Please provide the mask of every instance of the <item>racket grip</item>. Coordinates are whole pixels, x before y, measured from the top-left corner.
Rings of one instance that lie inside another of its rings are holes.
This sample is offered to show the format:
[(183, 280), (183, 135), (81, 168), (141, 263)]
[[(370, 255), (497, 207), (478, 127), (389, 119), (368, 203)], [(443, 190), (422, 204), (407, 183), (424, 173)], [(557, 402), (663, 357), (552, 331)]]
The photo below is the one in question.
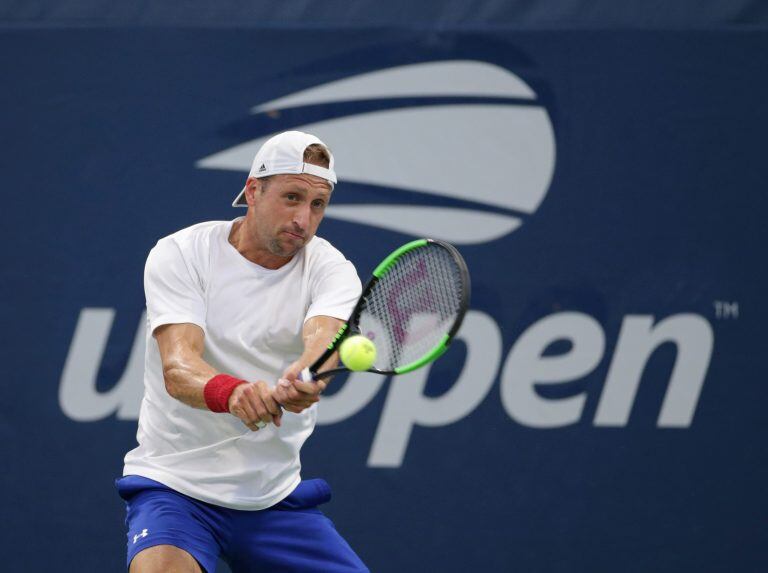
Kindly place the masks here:
[(310, 367), (305, 367), (301, 372), (299, 375), (300, 380), (305, 381), (310, 381), (314, 382), (314, 378), (309, 368)]

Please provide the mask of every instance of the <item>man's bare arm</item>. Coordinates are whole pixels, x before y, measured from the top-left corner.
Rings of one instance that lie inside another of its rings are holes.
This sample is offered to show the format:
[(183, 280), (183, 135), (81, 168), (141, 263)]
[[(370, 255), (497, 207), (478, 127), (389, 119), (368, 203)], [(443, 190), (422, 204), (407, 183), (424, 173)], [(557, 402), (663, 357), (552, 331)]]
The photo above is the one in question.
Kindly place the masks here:
[[(300, 412), (319, 400), (319, 395), (327, 386), (327, 380), (319, 380), (315, 382), (302, 382), (298, 377), (303, 369), (313, 364), (315, 360), (321, 356), (344, 323), (343, 320), (327, 316), (315, 316), (306, 321), (303, 328), (304, 351), (301, 357), (286, 369), (276, 389), (276, 396), (279, 402), (288, 410), (295, 413)], [(336, 366), (338, 359), (336, 353), (322, 366), (320, 371), (328, 370)]]
[[(327, 316), (317, 316), (308, 320), (305, 324), (303, 330), (304, 345), (305, 349), (301, 357), (298, 362), (303, 363), (304, 367), (309, 366), (323, 354), (344, 323), (345, 321), (335, 318)], [(338, 363), (338, 354), (334, 353), (325, 363), (320, 369), (320, 372), (334, 368)]]
[[(189, 323), (162, 325), (153, 332), (160, 351), (166, 390), (173, 397), (192, 407), (203, 409), (207, 409), (204, 390), (207, 383), (219, 373), (202, 358), (204, 347), (204, 333), (199, 326)], [(229, 412), (242, 420), (244, 424), (254, 431), (258, 429), (257, 423), (261, 421), (265, 423), (273, 422), (280, 426), (281, 410), (272, 395), (272, 391), (263, 380), (252, 383), (241, 384), (235, 387), (228, 401)]]
[(166, 389), (171, 396), (195, 408), (207, 409), (203, 392), (205, 384), (219, 372), (202, 359), (204, 347), (204, 332), (199, 326), (187, 323), (181, 324), (169, 324), (158, 327), (153, 334), (157, 341), (162, 361), (164, 378)]

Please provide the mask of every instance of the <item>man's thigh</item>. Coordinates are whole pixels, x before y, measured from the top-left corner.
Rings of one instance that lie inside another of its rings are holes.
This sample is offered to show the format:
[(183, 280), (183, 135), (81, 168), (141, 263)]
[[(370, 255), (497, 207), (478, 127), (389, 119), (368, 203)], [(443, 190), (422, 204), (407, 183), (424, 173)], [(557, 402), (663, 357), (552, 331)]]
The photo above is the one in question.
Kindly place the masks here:
[(202, 569), (195, 558), (187, 552), (177, 547), (170, 545), (155, 545), (139, 552), (132, 560), (130, 564), (130, 573), (202, 573)]

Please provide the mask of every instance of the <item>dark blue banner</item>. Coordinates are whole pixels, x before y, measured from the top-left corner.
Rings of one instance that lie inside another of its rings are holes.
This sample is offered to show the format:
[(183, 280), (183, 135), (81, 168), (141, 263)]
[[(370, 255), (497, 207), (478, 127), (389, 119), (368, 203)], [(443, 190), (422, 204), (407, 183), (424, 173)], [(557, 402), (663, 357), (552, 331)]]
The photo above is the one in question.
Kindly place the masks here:
[(357, 0), (351, 4), (344, 0), (286, 2), (282, 0), (220, 0), (214, 3), (203, 0), (187, 0), (183, 6), (166, 0), (135, 0), (130, 3), (112, 3), (101, 0), (37, 0), (33, 2), (0, 2), (0, 25), (69, 27), (76, 26), (146, 26), (205, 27), (220, 26), (268, 29), (369, 29), (382, 27), (443, 31), (450, 29), (490, 31), (502, 29), (553, 28), (566, 29), (588, 27), (600, 29), (622, 27), (632, 29), (670, 27), (676, 28), (764, 26), (768, 23), (768, 7), (760, 0), (681, 0), (665, 4), (662, 9), (643, 0), (593, 0), (587, 4), (580, 0), (539, 0), (534, 3), (503, 0), (468, 0), (449, 2), (410, 2), (406, 0), (392, 0), (385, 3), (374, 0)]
[(762, 363), (766, 245), (765, 134), (768, 127), (768, 83), (763, 69), (768, 37), (762, 32), (458, 32), (115, 28), (98, 30), (7, 30), (0, 35), (4, 148), (2, 156), (4, 259), (1, 275), (6, 393), (0, 424), (7, 466), (0, 479), (4, 496), (4, 568), (16, 571), (119, 571), (124, 562), (123, 506), (113, 487), (125, 452), (133, 447), (142, 388), (144, 320), (143, 264), (158, 238), (200, 221), (231, 219), (244, 213), (230, 206), (261, 143), (273, 133), (293, 128), (316, 134), (334, 150), (340, 182), (319, 232), (354, 261), (363, 280), (388, 252), (413, 237), (431, 236), (455, 243), (468, 262), (473, 282), (472, 306), (454, 347), (431, 367), (392, 380), (361, 374), (336, 380), (321, 404), (320, 424), (303, 451), (303, 476), (327, 478), (336, 493), (326, 512), (373, 571), (759, 571), (763, 566), (766, 504), (765, 389)]

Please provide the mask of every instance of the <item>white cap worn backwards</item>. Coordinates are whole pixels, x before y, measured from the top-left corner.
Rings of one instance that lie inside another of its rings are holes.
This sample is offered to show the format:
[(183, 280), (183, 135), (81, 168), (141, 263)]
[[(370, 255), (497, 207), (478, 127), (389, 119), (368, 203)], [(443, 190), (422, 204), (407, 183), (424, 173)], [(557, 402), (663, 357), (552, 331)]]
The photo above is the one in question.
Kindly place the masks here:
[[(320, 144), (327, 148), (323, 142), (315, 136), (300, 131), (287, 131), (276, 135), (265, 142), (257, 153), (253, 161), (249, 177), (260, 178), (278, 174), (311, 174), (327, 180), (333, 188), (337, 181), (334, 169), (334, 159), (329, 150), (330, 161), (328, 169), (303, 162), (304, 151), (310, 144)], [(245, 186), (232, 203), (233, 207), (242, 206), (246, 208)]]

